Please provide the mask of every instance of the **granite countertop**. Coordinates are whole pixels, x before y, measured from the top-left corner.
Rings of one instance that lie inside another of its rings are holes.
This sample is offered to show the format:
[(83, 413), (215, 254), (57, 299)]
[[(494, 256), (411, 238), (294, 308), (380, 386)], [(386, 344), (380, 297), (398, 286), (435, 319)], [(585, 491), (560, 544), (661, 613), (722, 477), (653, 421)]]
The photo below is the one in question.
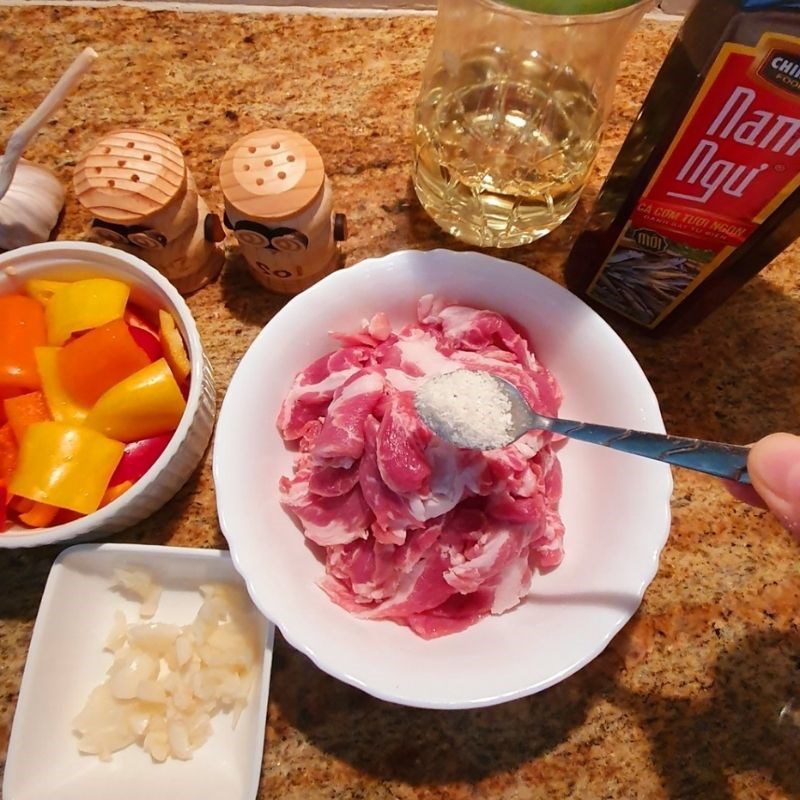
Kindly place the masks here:
[[(540, 695), (469, 713), (420, 711), (379, 702), (323, 674), (277, 637), (260, 797), (311, 800), (439, 798), (450, 800), (564, 798), (800, 798), (800, 550), (769, 515), (736, 503), (713, 479), (676, 470), (671, 537), (640, 610), (602, 655), (580, 672)], [(78, 155), (105, 131), (123, 125), (155, 127), (176, 139), (212, 208), (222, 205), (215, 175), (222, 155), (237, 137), (265, 125), (297, 129), (317, 144), (333, 183), (336, 209), (346, 212), (352, 234), (343, 247), (347, 264), (402, 248), (459, 247), (422, 213), (409, 182), (411, 112), (434, 25), (430, 17), (335, 18), (148, 11), (129, 8), (0, 7), (0, 142), (31, 110), (83, 45), (95, 46), (102, 58), (28, 151), (30, 159), (52, 167), (67, 184)], [(742, 443), (795, 425), (800, 411), (800, 293), (796, 277), (797, 250), (791, 248), (702, 325), (680, 338), (656, 341), (625, 330), (624, 336), (657, 391), (668, 431)], [(561, 283), (564, 257), (677, 28), (646, 21), (626, 51), (611, 121), (591, 186), (571, 219), (548, 238), (530, 247), (494, 254), (520, 261)], [(188, 299), (222, 390), (255, 334), (286, 301), (257, 287), (233, 253), (220, 279)], [(30, 635), (47, 573), (60, 548), (0, 552), (0, 763), (4, 756)], [(224, 548), (217, 522), (208, 454), (201, 469), (162, 511), (114, 540)], [(77, 238), (87, 220), (70, 194), (58, 237)]]

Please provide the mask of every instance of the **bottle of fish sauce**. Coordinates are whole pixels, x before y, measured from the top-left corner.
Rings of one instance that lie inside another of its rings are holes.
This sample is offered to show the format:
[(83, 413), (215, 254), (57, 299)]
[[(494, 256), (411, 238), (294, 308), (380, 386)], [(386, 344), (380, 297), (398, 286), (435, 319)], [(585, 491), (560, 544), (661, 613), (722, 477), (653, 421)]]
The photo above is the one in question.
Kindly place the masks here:
[(566, 265), (567, 284), (604, 314), (622, 317), (656, 334), (683, 331), (698, 322), (768, 264), (800, 234), (800, 2), (768, 0), (699, 0), (684, 22), (602, 188), (588, 224), (575, 243)]

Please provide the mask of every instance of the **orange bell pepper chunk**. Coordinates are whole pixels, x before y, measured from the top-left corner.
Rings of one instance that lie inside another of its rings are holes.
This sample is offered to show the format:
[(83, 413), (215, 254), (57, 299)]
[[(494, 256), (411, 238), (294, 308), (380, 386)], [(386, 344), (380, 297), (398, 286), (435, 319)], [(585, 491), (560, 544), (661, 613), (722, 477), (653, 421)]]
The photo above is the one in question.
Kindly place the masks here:
[(42, 391), (53, 420), (75, 424), (82, 424), (88, 413), (88, 408), (76, 402), (69, 394), (61, 383), (58, 365), (59, 347), (37, 347), (34, 352), (42, 383)]
[(19, 514), (19, 520), (29, 527), (44, 527), (48, 526), (52, 523), (59, 511), (58, 507), (39, 502), (34, 502), (32, 507), (29, 511)]
[(133, 481), (125, 481), (108, 488), (100, 502), (99, 508), (101, 508), (111, 503), (133, 486)]
[(19, 444), (25, 431), (31, 424), (52, 419), (42, 391), (37, 391), (4, 400), (2, 404), (9, 424), (17, 442)]
[(35, 299), (19, 294), (0, 295), (0, 391), (17, 390), (26, 391), (40, 388), (41, 384), (34, 356), (34, 348), (48, 343), (44, 309)]
[(65, 345), (58, 353), (59, 377), (62, 385), (74, 400), (85, 406), (92, 406), (100, 396), (117, 383), (150, 364), (150, 360), (145, 352), (136, 342), (124, 320), (118, 319), (96, 328)]
[(0, 480), (0, 533), (2, 533), (6, 530), (8, 519), (7, 515), (8, 499), (8, 489), (5, 481)]
[(13, 433), (9, 424), (7, 423), (0, 427), (0, 480), (8, 481), (16, 468), (18, 453), (18, 447)]
[(25, 393), (25, 390), (12, 389), (7, 387), (6, 388), (0, 387), (0, 425), (5, 424), (7, 421), (5, 410), (2, 401), (19, 395)]

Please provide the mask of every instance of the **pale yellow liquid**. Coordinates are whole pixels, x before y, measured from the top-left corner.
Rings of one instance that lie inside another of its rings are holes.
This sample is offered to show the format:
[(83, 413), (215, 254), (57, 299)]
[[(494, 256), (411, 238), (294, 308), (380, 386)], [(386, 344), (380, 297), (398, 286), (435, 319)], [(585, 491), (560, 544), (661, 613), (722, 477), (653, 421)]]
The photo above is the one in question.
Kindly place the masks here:
[(480, 246), (509, 247), (532, 242), (556, 228), (575, 208), (595, 156), (602, 121), (592, 91), (567, 68), (555, 67), (532, 55), (524, 59), (494, 50), (477, 51), (450, 71), (442, 69), (425, 96), (419, 99), (416, 110), (414, 184), (422, 206), (443, 229), (465, 241)]

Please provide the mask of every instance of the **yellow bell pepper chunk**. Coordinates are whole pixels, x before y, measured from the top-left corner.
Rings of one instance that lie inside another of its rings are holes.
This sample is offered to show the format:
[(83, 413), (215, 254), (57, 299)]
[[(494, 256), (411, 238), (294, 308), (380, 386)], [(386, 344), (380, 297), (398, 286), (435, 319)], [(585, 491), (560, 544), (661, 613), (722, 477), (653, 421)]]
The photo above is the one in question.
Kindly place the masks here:
[(58, 354), (61, 348), (55, 347), (36, 347), (34, 353), (37, 367), (42, 383), (42, 390), (48, 407), (52, 416), (55, 421), (73, 424), (80, 424), (85, 420), (89, 410), (74, 401), (64, 387), (59, 376), (58, 361)]
[(172, 372), (165, 359), (161, 358), (121, 381), (106, 391), (89, 411), (85, 424), (111, 438), (124, 442), (130, 442), (172, 432), (177, 428), (185, 409), (186, 403)]
[(191, 364), (183, 340), (172, 315), (168, 312), (162, 309), (159, 312), (159, 332), (161, 345), (164, 351), (164, 355), (179, 384), (183, 384), (189, 376), (191, 371)]
[(56, 291), (68, 285), (68, 282), (47, 280), (43, 279), (30, 279), (25, 284), (25, 290), (28, 295), (39, 302), (45, 307)]
[(13, 494), (33, 501), (71, 510), (83, 514), (88, 514), (97, 510), (107, 488), (108, 483), (123, 454), (124, 444), (114, 441), (91, 429), (50, 421), (34, 423), (26, 430), (21, 443), (16, 469), (10, 481), (9, 490)]
[(130, 291), (127, 285), (119, 281), (103, 278), (94, 278), (70, 283), (53, 294), (46, 306), (46, 319), (48, 335), (48, 342), (52, 345), (63, 345), (73, 333), (91, 329), (123, 317)]

